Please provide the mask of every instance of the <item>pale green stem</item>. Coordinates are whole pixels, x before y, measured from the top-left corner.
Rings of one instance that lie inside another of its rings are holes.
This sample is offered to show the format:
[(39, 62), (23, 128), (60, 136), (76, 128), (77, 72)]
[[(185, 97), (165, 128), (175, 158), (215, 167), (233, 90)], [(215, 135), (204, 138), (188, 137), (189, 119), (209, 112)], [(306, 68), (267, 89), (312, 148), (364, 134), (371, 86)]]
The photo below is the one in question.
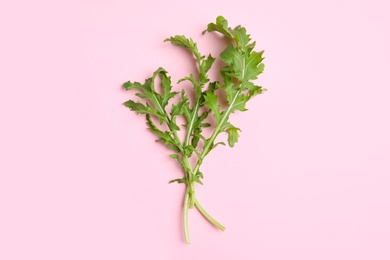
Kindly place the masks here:
[(186, 189), (185, 199), (184, 200), (183, 217), (183, 222), (184, 230), (185, 242), (186, 244), (190, 244), (190, 240), (188, 228), (188, 211), (189, 195)]
[(226, 230), (225, 229), (225, 227), (216, 220), (209, 214), (207, 212), (200, 204), (196, 198), (195, 200), (195, 205), (197, 208), (206, 219), (216, 227), (222, 231)]
[[(205, 210), (198, 201), (195, 196), (195, 188), (194, 181), (190, 180), (190, 181), (187, 185), (183, 209), (183, 221), (185, 241), (186, 244), (190, 244), (190, 239), (188, 225), (188, 209), (195, 206), (204, 217), (212, 224), (219, 229), (223, 231), (225, 230), (225, 227), (217, 221), (209, 214)], [(193, 170), (189, 160), (184, 154), (184, 148), (177, 134), (177, 130), (171, 129), (169, 123), (168, 126), (172, 133), (177, 144), (181, 144), (178, 147), (183, 156), (183, 159), (187, 166), (190, 171), (191, 172), (187, 173), (191, 175), (196, 173), (199, 169), (202, 160), (198, 160), (194, 170)], [(184, 145), (188, 145), (191, 134), (191, 130), (187, 134)], [(217, 134), (219, 134), (215, 130), (212, 136), (213, 143)], [(203, 159), (205, 155), (205, 150), (204, 149), (201, 158)], [(171, 120), (166, 116), (167, 123)], [(226, 114), (222, 121), (226, 120)], [(238, 95), (233, 99), (235, 100)], [(221, 127), (221, 123), (219, 127)]]
[(187, 175), (187, 180), (186, 184), (187, 186), (187, 190), (189, 194), (189, 208), (193, 208), (195, 203), (195, 189), (194, 182), (192, 179), (192, 175), (194, 174), (192, 171), (192, 167), (188, 158), (184, 155), (183, 156), (183, 162), (189, 170), (188, 173), (184, 168), (186, 177)]
[(191, 189), (191, 196), (190, 201), (189, 208), (193, 208), (195, 204), (196, 199), (195, 194), (195, 185), (194, 181), (191, 181), (190, 185)]

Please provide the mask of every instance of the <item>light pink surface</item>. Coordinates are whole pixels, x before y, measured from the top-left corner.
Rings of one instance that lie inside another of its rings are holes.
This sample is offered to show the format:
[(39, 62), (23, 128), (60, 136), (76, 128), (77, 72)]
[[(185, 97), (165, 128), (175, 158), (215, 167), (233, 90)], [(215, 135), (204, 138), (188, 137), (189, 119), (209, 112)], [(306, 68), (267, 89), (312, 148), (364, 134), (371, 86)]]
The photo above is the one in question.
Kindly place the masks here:
[[(3, 1), (0, 10), (0, 74), (0, 260), (162, 259), (335, 260), (390, 260), (390, 17), (390, 2), (385, 0), (354, 1), (247, 1), (125, 1), (40, 1)], [(187, 54), (163, 41), (169, 35), (184, 34), (195, 39), (203, 53), (219, 51), (224, 45), (215, 45), (217, 37), (211, 33), (203, 37), (200, 32), (221, 13), (232, 25), (243, 24), (265, 52), (266, 70), (258, 82), (270, 91), (249, 103), (247, 112), (234, 115), (233, 120), (243, 131), (235, 149), (223, 147), (213, 151), (204, 163), (205, 185), (197, 189), (198, 197), (211, 214), (228, 228), (223, 233), (213, 228), (195, 211), (190, 212), (190, 231), (192, 243), (189, 247), (182, 242), (181, 207), (184, 187), (176, 184), (168, 185), (169, 180), (181, 176), (181, 172), (164, 147), (154, 142), (154, 136), (145, 129), (144, 119), (120, 105), (131, 96), (121, 89), (121, 84), (129, 79), (142, 81), (161, 65), (168, 70), (174, 81), (192, 71), (193, 66)]]

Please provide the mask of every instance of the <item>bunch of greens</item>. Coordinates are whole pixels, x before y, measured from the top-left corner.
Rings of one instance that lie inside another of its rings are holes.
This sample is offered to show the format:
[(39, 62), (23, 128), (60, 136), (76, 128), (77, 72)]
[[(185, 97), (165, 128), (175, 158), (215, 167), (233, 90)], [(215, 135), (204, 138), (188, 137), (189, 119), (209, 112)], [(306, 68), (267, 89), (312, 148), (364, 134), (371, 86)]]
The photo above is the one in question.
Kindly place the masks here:
[[(220, 58), (226, 65), (220, 70), (221, 81), (210, 82), (208, 72), (216, 59), (210, 55), (206, 57), (200, 54), (196, 44), (193, 40), (182, 35), (171, 37), (165, 40), (177, 46), (188, 49), (194, 55), (199, 71), (197, 76), (192, 74), (179, 80), (178, 83), (188, 81), (193, 85), (194, 97), (190, 102), (188, 92), (183, 89), (180, 93), (172, 91), (171, 79), (164, 68), (160, 68), (155, 71), (151, 78), (146, 79), (144, 84), (128, 81), (122, 86), (127, 90), (137, 90), (136, 95), (146, 102), (126, 101), (124, 105), (137, 113), (146, 115), (146, 123), (151, 131), (158, 136), (158, 142), (162, 142), (170, 149), (174, 151), (170, 156), (174, 159), (183, 167), (184, 173), (183, 178), (170, 181), (186, 184), (186, 190), (183, 209), (184, 232), (185, 242), (189, 245), (188, 218), (188, 209), (196, 207), (203, 216), (216, 227), (222, 231), (226, 228), (208, 214), (200, 204), (195, 195), (195, 183), (203, 184), (201, 180), (203, 176), (200, 167), (207, 154), (220, 144), (225, 146), (224, 142), (214, 142), (220, 133), (227, 133), (227, 139), (229, 146), (233, 147), (238, 140), (240, 129), (229, 122), (229, 116), (236, 111), (246, 111), (246, 104), (250, 99), (264, 91), (262, 87), (255, 85), (252, 81), (257, 79), (258, 75), (263, 72), (264, 66), (262, 52), (253, 51), (256, 43), (252, 42), (244, 27), (238, 26), (233, 29), (229, 27), (227, 21), (224, 17), (218, 16), (215, 23), (210, 23), (204, 32), (219, 32), (230, 40), (230, 44), (220, 54)], [(160, 78), (162, 91), (156, 91), (155, 81), (158, 76)], [(203, 135), (203, 129), (213, 127), (211, 136)], [(179, 117), (183, 117), (186, 123), (180, 126), (176, 123)], [(178, 136), (178, 131), (185, 131), (183, 140)], [(224, 96), (215, 93), (219, 89), (223, 90)], [(176, 102), (170, 100), (178, 94), (180, 94)], [(190, 158), (196, 158), (196, 163), (191, 163)], [(215, 121), (211, 126), (210, 120)], [(222, 107), (223, 102), (228, 104)]]

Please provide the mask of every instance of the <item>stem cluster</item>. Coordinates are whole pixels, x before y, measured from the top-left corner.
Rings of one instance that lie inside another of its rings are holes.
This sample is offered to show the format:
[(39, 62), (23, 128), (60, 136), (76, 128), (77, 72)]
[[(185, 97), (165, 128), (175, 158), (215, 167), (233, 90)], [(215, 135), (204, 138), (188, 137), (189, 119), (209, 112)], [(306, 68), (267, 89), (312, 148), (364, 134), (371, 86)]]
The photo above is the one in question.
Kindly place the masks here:
[[(231, 43), (220, 53), (220, 58), (226, 65), (220, 72), (222, 82), (211, 82), (207, 74), (215, 60), (210, 54), (207, 58), (199, 53), (197, 45), (193, 40), (182, 35), (171, 37), (165, 40), (177, 46), (183, 47), (190, 51), (195, 57), (199, 70), (197, 77), (192, 74), (179, 80), (178, 83), (185, 81), (190, 81), (195, 92), (194, 105), (190, 104), (188, 95), (184, 89), (180, 92), (180, 100), (171, 105), (170, 113), (167, 113), (166, 107), (171, 99), (179, 93), (172, 91), (171, 78), (167, 76), (167, 70), (160, 68), (142, 84), (138, 82), (125, 82), (124, 87), (128, 90), (138, 90), (137, 96), (145, 100), (145, 103), (137, 102), (130, 100), (123, 104), (137, 113), (146, 115), (147, 124), (150, 130), (159, 137), (158, 141), (163, 143), (175, 153), (169, 155), (178, 161), (184, 170), (184, 177), (169, 182), (185, 183), (186, 187), (183, 209), (183, 220), (185, 241), (188, 245), (190, 241), (188, 229), (188, 210), (195, 207), (214, 226), (223, 231), (225, 227), (208, 214), (196, 198), (195, 189), (195, 183), (203, 184), (201, 180), (204, 176), (199, 170), (207, 154), (219, 144), (225, 145), (224, 142), (215, 143), (217, 136), (223, 132), (228, 134), (228, 143), (232, 148), (238, 140), (240, 129), (229, 123), (229, 116), (236, 111), (246, 111), (246, 104), (248, 100), (264, 91), (263, 87), (255, 85), (252, 81), (264, 70), (262, 52), (253, 51), (256, 42), (252, 42), (244, 27), (238, 26), (233, 29), (229, 27), (225, 18), (219, 15), (215, 23), (210, 23), (204, 32), (218, 32), (230, 39)], [(207, 121), (208, 117), (216, 122), (210, 137), (206, 138), (202, 133), (204, 129), (211, 126)], [(228, 107), (222, 110), (220, 97), (215, 94), (217, 89), (223, 89)], [(157, 76), (161, 77), (162, 95), (156, 91), (154, 83)], [(186, 124), (180, 127), (176, 122), (177, 117), (184, 117)], [(178, 131), (186, 131), (185, 137), (183, 141), (179, 138)], [(196, 154), (197, 160), (193, 167), (190, 162), (190, 158)], [(163, 124), (167, 127), (168, 131), (161, 130)], [(152, 118), (159, 120), (159, 127)]]

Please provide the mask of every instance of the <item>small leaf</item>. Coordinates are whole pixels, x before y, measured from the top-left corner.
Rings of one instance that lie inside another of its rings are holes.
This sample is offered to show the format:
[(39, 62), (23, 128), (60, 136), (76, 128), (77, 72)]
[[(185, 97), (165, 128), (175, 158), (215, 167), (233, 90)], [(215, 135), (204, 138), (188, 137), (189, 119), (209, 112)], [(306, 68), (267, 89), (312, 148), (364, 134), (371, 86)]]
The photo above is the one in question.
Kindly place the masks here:
[(256, 80), (258, 76), (258, 75), (262, 73), (264, 69), (264, 64), (262, 63), (263, 57), (262, 58), (263, 51), (259, 52), (252, 51), (250, 55), (250, 56), (245, 59), (245, 68), (244, 81), (252, 80)]
[(185, 156), (190, 157), (192, 153), (195, 149), (192, 145), (188, 145), (184, 147), (184, 150)]
[(228, 123), (228, 127), (224, 130), (228, 133), (228, 142), (230, 147), (234, 147), (234, 145), (237, 141), (238, 143), (238, 138), (239, 136), (238, 131), (242, 131), (238, 128), (233, 126), (232, 124)]
[(127, 81), (129, 82), (125, 82), (123, 85), (123, 86), (126, 90), (139, 89), (141, 90), (145, 88), (144, 87), (141, 83), (137, 82), (133, 82)]
[(207, 58), (207, 59), (202, 60), (201, 65), (201, 69), (202, 73), (206, 74), (210, 69), (215, 60), (215, 58), (211, 56), (211, 53)]
[(204, 34), (207, 32), (211, 32), (215, 31), (219, 32), (224, 35), (228, 37), (233, 39), (234, 37), (231, 30), (228, 26), (228, 23), (226, 19), (222, 16), (218, 16), (215, 24), (213, 23), (209, 23), (206, 30), (201, 33)]
[[(144, 114), (149, 113), (148, 108), (146, 106), (139, 102), (134, 102), (133, 100), (129, 100), (125, 102), (124, 105), (129, 108), (133, 111), (138, 112), (136, 113)], [(153, 110), (152, 112), (154, 112)]]
[(245, 28), (240, 26), (237, 26), (233, 31), (234, 39), (238, 46), (240, 50), (244, 50), (245, 48), (245, 47), (251, 39), (250, 40), (250, 35), (247, 34)]
[(161, 103), (162, 107), (164, 107), (165, 108), (168, 103), (169, 100), (175, 96), (178, 92), (173, 92), (171, 91), (172, 89), (170, 77), (168, 77), (166, 72), (165, 70), (160, 72), (162, 87), (163, 85), (163, 98)]
[(165, 42), (168, 41), (177, 46), (186, 48), (190, 50), (194, 55), (199, 62), (201, 62), (200, 61), (202, 57), (198, 50), (197, 45), (191, 38), (188, 38), (183, 35), (176, 35), (176, 36), (165, 39)]
[[(243, 70), (245, 66), (245, 58), (244, 56), (238, 49), (233, 46), (233, 44), (229, 44), (225, 50), (220, 54), (220, 58), (226, 63), (232, 66), (232, 70), (236, 73), (242, 73)], [(238, 78), (242, 75), (238, 75), (237, 78)]]
[(170, 181), (169, 182), (169, 183), (173, 183), (176, 182), (180, 184), (181, 183), (185, 183), (186, 181), (186, 179), (184, 178), (180, 178), (182, 179), (174, 179)]
[(170, 154), (169, 156), (174, 159), (180, 159), (180, 156), (177, 154)]
[(201, 154), (196, 150), (194, 150), (194, 152), (197, 156), (200, 164), (201, 162), (202, 164), (203, 159)]
[(169, 125), (171, 129), (176, 131), (180, 131), (180, 129), (174, 121), (171, 121), (170, 120)]
[(219, 142), (215, 144), (214, 144), (212, 148), (213, 149), (219, 145), (227, 146), (226, 145), (224, 142)]
[(202, 131), (202, 129), (197, 127), (197, 129), (196, 127), (193, 131), (192, 137), (193, 135), (191, 143), (192, 147), (197, 147), (200, 137), (201, 134), (200, 134)]
[(215, 60), (210, 54), (207, 58), (208, 59), (203, 59), (200, 64), (199, 80), (201, 84), (202, 85), (207, 84), (205, 83), (209, 82), (209, 78), (207, 74), (207, 73), (210, 69)]
[(246, 95), (242, 94), (241, 94), (239, 95), (238, 95), (231, 109), (231, 111), (232, 113), (237, 110), (242, 111), (246, 111), (247, 109), (245, 107), (246, 103), (249, 99), (250, 97)]
[(217, 123), (220, 121), (221, 117), (220, 107), (218, 103), (218, 96), (214, 93), (210, 91), (207, 91), (204, 96), (205, 102), (206, 105), (210, 108), (213, 113), (214, 118), (215, 118)]
[[(167, 147), (171, 150), (175, 151), (176, 152), (180, 152), (180, 150), (176, 145), (172, 144), (167, 144)], [(157, 140), (155, 141), (159, 142), (161, 141)]]
[(257, 95), (263, 93), (264, 89), (260, 86), (258, 86), (256, 85), (251, 82), (247, 82), (244, 87), (244, 89), (250, 90), (249, 91), (249, 96), (252, 97)]
[(172, 104), (172, 108), (170, 113), (172, 118), (173, 117), (180, 115), (183, 115), (184, 111), (189, 104), (188, 101), (188, 96), (186, 95), (184, 90), (182, 90), (181, 95), (181, 101), (180, 101), (176, 104)]
[(171, 132), (164, 131), (166, 132), (161, 131), (153, 122), (151, 119), (149, 114), (146, 115), (147, 124), (149, 127), (148, 129), (152, 131), (152, 132), (160, 138), (155, 141), (165, 143), (169, 149), (176, 151), (180, 151), (177, 146), (175, 142), (170, 133)]
[(139, 114), (145, 114), (154, 115), (160, 118), (161, 118), (161, 115), (151, 107), (147, 102), (146, 106), (139, 102), (134, 102), (133, 100), (129, 100), (124, 103), (123, 104), (131, 110), (134, 111)]
[(194, 181), (198, 183), (203, 185), (202, 181), (200, 179), (197, 175), (193, 175), (191, 176)]
[(224, 85), (220, 85), (220, 89), (221, 87), (226, 93), (226, 98), (228, 102), (228, 105), (232, 104), (233, 100), (235, 96), (239, 90), (237, 89), (236, 88), (234, 84), (231, 80), (231, 78), (224, 73), (221, 74), (224, 82)]
[(186, 77), (179, 79), (177, 83), (179, 84), (180, 83), (184, 81), (189, 81), (194, 85), (198, 84), (195, 82), (194, 74), (193, 76), (192, 72), (189, 77)]

